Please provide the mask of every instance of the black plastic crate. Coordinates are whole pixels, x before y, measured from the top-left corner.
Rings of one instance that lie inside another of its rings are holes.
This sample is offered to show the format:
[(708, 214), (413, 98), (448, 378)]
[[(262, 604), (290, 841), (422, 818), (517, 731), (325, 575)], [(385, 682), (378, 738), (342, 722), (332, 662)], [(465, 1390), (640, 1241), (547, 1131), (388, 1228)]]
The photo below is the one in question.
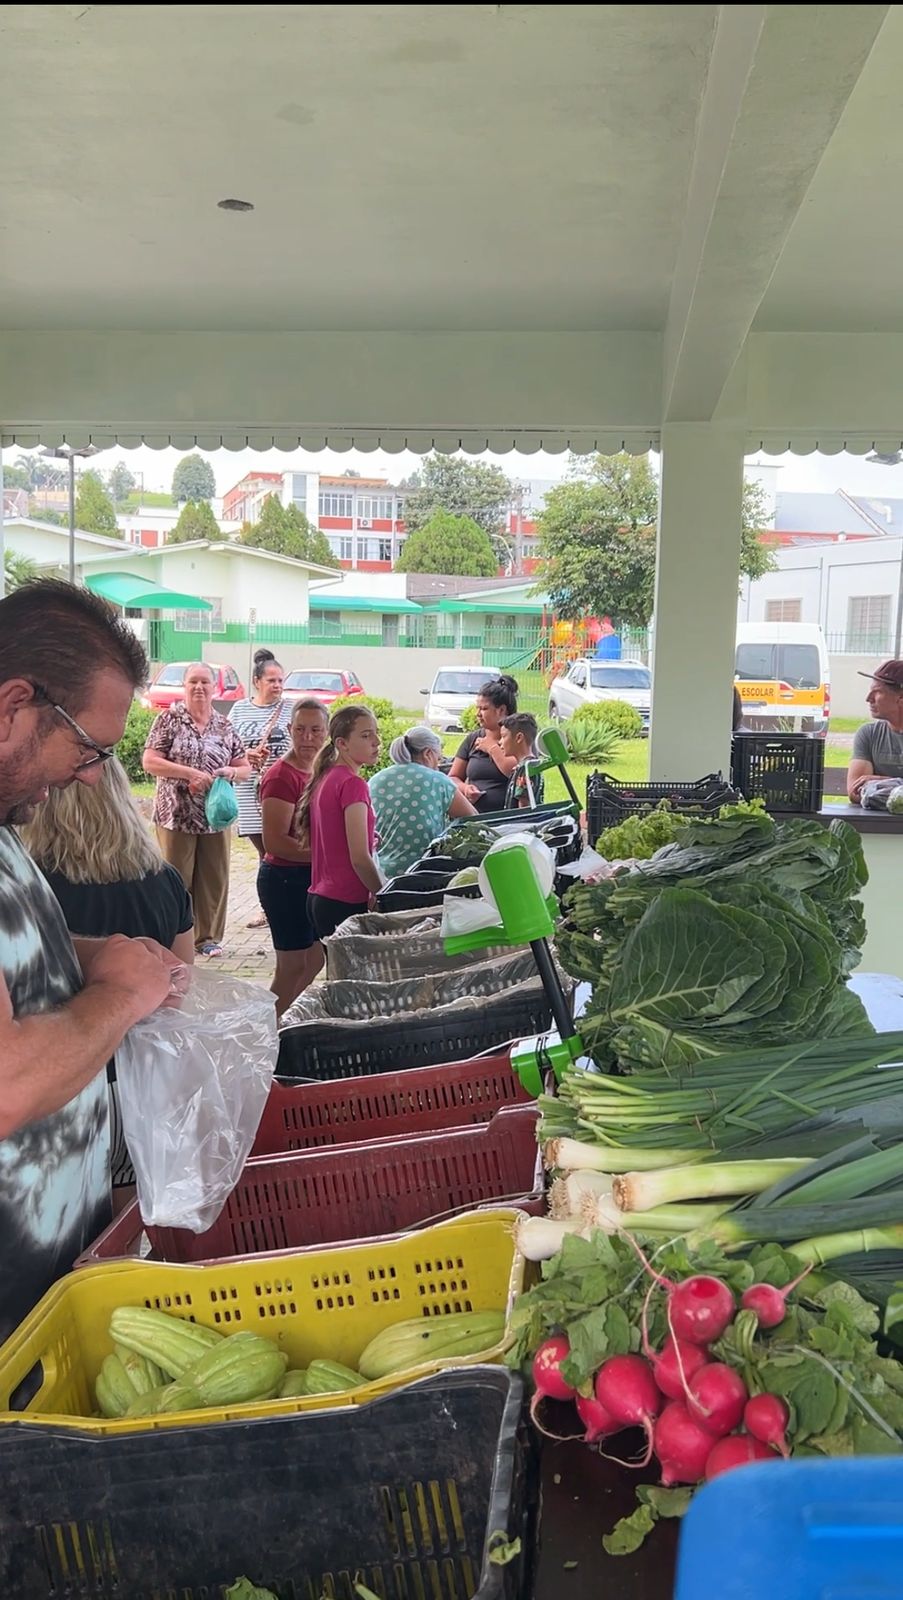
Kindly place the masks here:
[(769, 812), (811, 814), (821, 809), (824, 788), (825, 740), (815, 735), (755, 733), (737, 732), (732, 738), (732, 780), (747, 800), (762, 799)]
[(539, 978), (514, 986), (504, 994), (437, 1007), (433, 1012), (379, 1017), (353, 1022), (334, 1018), (305, 1022), (280, 1030), (277, 1076), (285, 1081), (349, 1078), (466, 1059), (519, 1038), (547, 1031), (552, 1025), (551, 1009)]
[[(282, 1600), (306, 1600), (323, 1595), (355, 1600), (355, 1580), (390, 1600), (430, 1595), (445, 1600), (517, 1600), (529, 1575), (535, 1523), (535, 1456), (522, 1419), (522, 1381), (501, 1368), (475, 1367), (423, 1380), (362, 1406), (284, 1417), (142, 1432), (103, 1440), (14, 1424), (0, 1433), (0, 1594), (14, 1600), (219, 1600), (241, 1574), (270, 1589)], [(522, 1541), (523, 1553), (506, 1566), (489, 1563), (488, 1543), (497, 1531)]]
[(720, 771), (691, 782), (652, 782), (624, 784), (608, 774), (595, 771), (587, 779), (587, 834), (590, 845), (594, 845), (602, 830), (619, 824), (629, 818), (647, 814), (663, 800), (667, 800), (674, 811), (692, 817), (715, 815), (722, 805), (735, 803), (739, 796)]

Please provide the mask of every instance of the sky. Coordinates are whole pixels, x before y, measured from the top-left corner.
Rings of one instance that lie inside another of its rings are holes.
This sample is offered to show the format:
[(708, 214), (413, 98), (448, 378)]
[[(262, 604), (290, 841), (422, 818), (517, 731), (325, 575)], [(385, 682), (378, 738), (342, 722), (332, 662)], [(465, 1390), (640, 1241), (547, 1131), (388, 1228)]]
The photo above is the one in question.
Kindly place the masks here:
[[(412, 452), (397, 453), (350, 451), (296, 452), (246, 450), (234, 452), (225, 449), (209, 453), (201, 452), (212, 464), (220, 496), (250, 471), (314, 470), (336, 476), (349, 467), (364, 476), (384, 477), (395, 483), (417, 469), (421, 458)], [(778, 466), (777, 491), (832, 493), (841, 487), (849, 493), (883, 497), (903, 497), (903, 466), (885, 467), (869, 464), (864, 457), (841, 453), (832, 456), (815, 454), (808, 455), (754, 456), (748, 460)], [(170, 490), (174, 467), (184, 453), (174, 449), (156, 450), (146, 447), (130, 450), (114, 447), (99, 453), (95, 464), (107, 471), (120, 459), (142, 481), (145, 491)], [(540, 452), (530, 455), (485, 453), (480, 459), (498, 465), (514, 480), (559, 480), (568, 474), (570, 456)], [(3, 451), (4, 464), (11, 464), (21, 452), (14, 446)]]

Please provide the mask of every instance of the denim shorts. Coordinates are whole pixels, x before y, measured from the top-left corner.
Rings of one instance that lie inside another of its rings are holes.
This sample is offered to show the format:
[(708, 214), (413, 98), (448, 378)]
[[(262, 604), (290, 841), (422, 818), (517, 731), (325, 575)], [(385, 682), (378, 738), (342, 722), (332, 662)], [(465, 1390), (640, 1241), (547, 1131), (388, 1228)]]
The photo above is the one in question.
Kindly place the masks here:
[(274, 949), (278, 951), (308, 950), (318, 939), (308, 912), (308, 894), (311, 878), (310, 864), (285, 866), (264, 862), (260, 864), (257, 880), (257, 890), (260, 904), (267, 917)]

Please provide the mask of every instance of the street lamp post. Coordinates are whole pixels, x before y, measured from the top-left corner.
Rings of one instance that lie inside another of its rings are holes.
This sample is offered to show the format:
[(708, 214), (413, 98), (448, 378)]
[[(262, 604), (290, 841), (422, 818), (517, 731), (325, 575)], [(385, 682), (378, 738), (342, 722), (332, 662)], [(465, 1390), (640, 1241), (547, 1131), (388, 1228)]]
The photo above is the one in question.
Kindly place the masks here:
[(42, 454), (50, 458), (66, 460), (68, 464), (68, 515), (69, 533), (68, 556), (68, 581), (74, 585), (75, 579), (75, 458), (89, 458), (99, 453), (98, 448), (92, 445), (81, 447), (44, 447)]

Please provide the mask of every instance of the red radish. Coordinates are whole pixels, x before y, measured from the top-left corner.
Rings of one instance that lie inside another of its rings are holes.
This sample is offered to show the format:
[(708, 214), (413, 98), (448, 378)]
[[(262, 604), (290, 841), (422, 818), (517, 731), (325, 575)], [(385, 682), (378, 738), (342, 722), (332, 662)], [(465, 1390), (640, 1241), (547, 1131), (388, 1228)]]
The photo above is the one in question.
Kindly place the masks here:
[(653, 1281), (668, 1291), (668, 1316), (669, 1330), (674, 1338), (701, 1345), (708, 1345), (718, 1339), (733, 1319), (736, 1309), (733, 1295), (727, 1285), (717, 1278), (706, 1275), (697, 1275), (678, 1283), (673, 1282), (655, 1271), (639, 1245), (629, 1234), (624, 1234)]
[[(530, 1407), (530, 1417), (539, 1430), (545, 1433), (537, 1417), (537, 1409), (544, 1398), (565, 1401), (573, 1399), (577, 1390), (562, 1377), (561, 1366), (570, 1353), (570, 1344), (564, 1335), (554, 1335), (543, 1342), (535, 1352), (532, 1365), (532, 1374), (535, 1386), (535, 1390)], [(547, 1433), (546, 1437), (558, 1437)]]
[(741, 1308), (754, 1312), (761, 1327), (767, 1329), (777, 1327), (786, 1317), (786, 1299), (812, 1269), (811, 1263), (797, 1278), (780, 1290), (766, 1283), (752, 1284), (741, 1296)]
[(775, 1447), (786, 1459), (790, 1453), (785, 1435), (789, 1421), (789, 1408), (782, 1398), (771, 1393), (764, 1392), (749, 1398), (744, 1410), (743, 1423), (748, 1433), (760, 1442)]
[(718, 1339), (732, 1321), (735, 1313), (735, 1302), (730, 1289), (720, 1280), (711, 1276), (697, 1275), (673, 1286), (669, 1296), (668, 1310), (670, 1331), (675, 1338), (702, 1345), (709, 1345)]
[(570, 1354), (569, 1342), (564, 1335), (555, 1335), (544, 1341), (535, 1352), (532, 1365), (532, 1374), (538, 1398), (546, 1397), (563, 1401), (573, 1399), (577, 1390), (565, 1380), (561, 1373), (561, 1366)]
[[(709, 1359), (707, 1351), (701, 1346), (684, 1341), (677, 1341), (668, 1335), (660, 1352), (653, 1356), (653, 1372), (657, 1386), (664, 1395), (672, 1400), (685, 1400), (688, 1382)], [(683, 1379), (680, 1373), (683, 1368)]]
[(708, 1363), (695, 1374), (689, 1385), (688, 1410), (713, 1436), (720, 1437), (731, 1433), (740, 1423), (748, 1397), (748, 1391), (741, 1377), (730, 1367), (722, 1363)]
[(665, 1486), (698, 1482), (703, 1476), (712, 1448), (712, 1435), (691, 1415), (683, 1401), (675, 1400), (666, 1406), (656, 1421), (654, 1429), (654, 1451), (662, 1466), (662, 1482)]
[(586, 1430), (583, 1436), (583, 1442), (590, 1444), (599, 1439), (611, 1436), (621, 1430), (622, 1424), (614, 1420), (599, 1400), (594, 1396), (588, 1398), (578, 1394), (576, 1401), (576, 1410)]
[(640, 1355), (628, 1354), (609, 1358), (598, 1372), (595, 1383), (595, 1396), (613, 1420), (623, 1427), (632, 1426), (642, 1427), (646, 1435), (648, 1449), (643, 1465), (651, 1458), (653, 1422), (661, 1407), (662, 1397), (656, 1385), (649, 1363)]
[(712, 1449), (705, 1467), (705, 1477), (708, 1482), (722, 1472), (760, 1460), (777, 1460), (775, 1453), (759, 1440), (749, 1435), (734, 1435), (718, 1440)]

